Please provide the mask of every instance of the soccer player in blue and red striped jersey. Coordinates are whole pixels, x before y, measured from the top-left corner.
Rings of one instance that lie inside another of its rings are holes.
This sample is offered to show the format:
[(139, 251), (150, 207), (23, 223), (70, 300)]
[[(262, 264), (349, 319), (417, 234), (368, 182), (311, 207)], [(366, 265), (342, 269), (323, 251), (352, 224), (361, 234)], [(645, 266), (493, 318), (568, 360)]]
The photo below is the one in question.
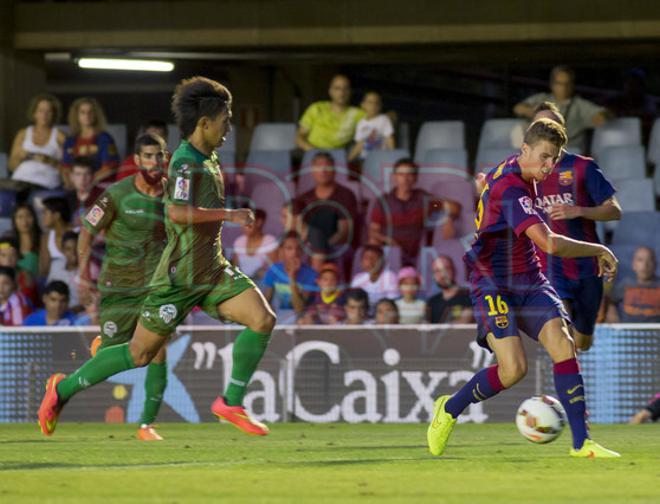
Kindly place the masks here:
[[(616, 190), (603, 174), (593, 159), (568, 152), (564, 150), (551, 175), (537, 186), (536, 209), (553, 232), (579, 240), (595, 243), (599, 243), (594, 221), (620, 220), (621, 208), (615, 196)], [(577, 348), (584, 351), (591, 348), (596, 321), (603, 295), (603, 281), (598, 275), (597, 263), (594, 258), (564, 258), (545, 254), (542, 250), (538, 250), (543, 271), (563, 302), (572, 319), (572, 332)], [(552, 102), (543, 102), (536, 107), (533, 120), (546, 117), (564, 126), (564, 117)]]
[(453, 396), (443, 396), (436, 400), (433, 418), (426, 435), (431, 454), (441, 455), (459, 415), (472, 403), (483, 401), (512, 386), (523, 378), (528, 368), (519, 330), (541, 343), (552, 359), (556, 391), (566, 412), (573, 436), (573, 446), (569, 453), (575, 457), (619, 457), (617, 453), (602, 447), (589, 438), (585, 418), (586, 406), (584, 386), (576, 358), (576, 350), (568, 328), (569, 319), (561, 301), (541, 270), (535, 248), (560, 257), (596, 257), (600, 273), (610, 278), (616, 273), (617, 259), (605, 246), (572, 239), (552, 232), (534, 208), (534, 184), (544, 181), (551, 173), (567, 140), (566, 131), (559, 123), (548, 119), (538, 119), (526, 131), (520, 153), (509, 158), (488, 173), (480, 199), (475, 220), (477, 231), (471, 250), (466, 253), (465, 260), (470, 272), (471, 296), (478, 328), (477, 342), (495, 353), (498, 364), (481, 370)]

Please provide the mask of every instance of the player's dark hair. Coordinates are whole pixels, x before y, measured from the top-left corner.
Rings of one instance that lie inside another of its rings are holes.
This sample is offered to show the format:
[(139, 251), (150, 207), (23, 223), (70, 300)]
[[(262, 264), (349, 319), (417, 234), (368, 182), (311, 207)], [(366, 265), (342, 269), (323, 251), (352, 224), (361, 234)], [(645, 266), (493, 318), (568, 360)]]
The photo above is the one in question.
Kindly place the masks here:
[(53, 213), (59, 213), (63, 221), (69, 222), (71, 218), (71, 211), (68, 203), (66, 199), (61, 197), (50, 197), (43, 200), (43, 204), (46, 209)]
[(62, 236), (62, 240), (61, 238), (62, 243), (71, 240), (77, 241), (79, 234), (74, 231), (66, 231)]
[(48, 295), (52, 292), (55, 292), (64, 296), (68, 298), (70, 297), (70, 292), (69, 288), (66, 283), (59, 280), (50, 281), (46, 286), (44, 291), (44, 295)]
[(533, 112), (532, 117), (535, 117), (538, 113), (546, 111), (551, 112), (554, 117), (558, 123), (565, 127), (565, 120), (563, 115), (555, 104), (549, 101), (545, 101), (540, 103), (534, 108)]
[(376, 253), (381, 259), (384, 257), (384, 252), (383, 248), (377, 245), (371, 244), (364, 246), (362, 253), (363, 256), (367, 251), (371, 251)]
[(94, 161), (88, 157), (81, 156), (73, 158), (72, 168), (81, 167), (88, 169), (92, 174), (94, 171)]
[(144, 133), (137, 138), (135, 142), (134, 149), (134, 153), (139, 155), (143, 147), (152, 146), (156, 146), (160, 148), (164, 153), (167, 148), (165, 140), (159, 136), (154, 134), (148, 133)]
[(176, 88), (172, 100), (172, 111), (183, 138), (187, 139), (191, 136), (197, 126), (198, 121), (203, 117), (214, 119), (221, 113), (229, 110), (231, 106), (232, 96), (228, 89), (223, 85), (213, 80), (201, 76), (197, 76), (182, 81)]
[(360, 288), (349, 288), (345, 293), (345, 301), (352, 300), (359, 302), (363, 304), (367, 311), (369, 307), (369, 302), (368, 293), (364, 289)]
[(566, 73), (570, 77), (571, 81), (575, 82), (575, 71), (568, 65), (561, 64), (557, 65), (551, 69), (550, 78), (550, 84), (554, 81), (558, 73)]
[(565, 128), (555, 121), (545, 118), (540, 118), (533, 122), (529, 127), (525, 133), (523, 141), (526, 144), (532, 147), (541, 141), (546, 141), (562, 149), (567, 144), (567, 134)]
[(14, 268), (9, 267), (5, 266), (0, 266), (0, 275), (3, 275), (8, 277), (15, 284), (16, 279), (15, 281), (16, 273), (14, 269)]
[(396, 173), (397, 169), (402, 166), (408, 166), (413, 168), (415, 173), (419, 173), (419, 166), (415, 163), (413, 159), (408, 157), (406, 157), (398, 160), (397, 160), (393, 166), (393, 172)]

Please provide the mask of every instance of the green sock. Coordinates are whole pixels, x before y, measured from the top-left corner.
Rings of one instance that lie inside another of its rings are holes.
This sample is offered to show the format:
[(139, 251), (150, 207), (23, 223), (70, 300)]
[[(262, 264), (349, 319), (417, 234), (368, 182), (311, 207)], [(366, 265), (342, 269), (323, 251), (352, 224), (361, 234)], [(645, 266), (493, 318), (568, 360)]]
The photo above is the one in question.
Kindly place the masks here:
[(150, 363), (147, 369), (145, 384), (145, 389), (146, 395), (144, 407), (140, 422), (141, 425), (147, 425), (152, 424), (155, 420), (162, 402), (164, 393), (167, 383), (167, 362), (161, 363)]
[(248, 384), (262, 357), (268, 344), (271, 335), (256, 332), (246, 327), (237, 337), (233, 347), (233, 366), (230, 380), (225, 392), (224, 397), (228, 405), (233, 406), (241, 405)]
[(100, 350), (95, 356), (84, 364), (77, 370), (58, 383), (57, 388), (57, 392), (60, 400), (64, 401), (68, 400), (77, 393), (104, 380), (113, 375), (125, 370), (131, 369), (136, 367), (134, 363), (128, 347), (128, 343), (120, 345), (113, 346)]

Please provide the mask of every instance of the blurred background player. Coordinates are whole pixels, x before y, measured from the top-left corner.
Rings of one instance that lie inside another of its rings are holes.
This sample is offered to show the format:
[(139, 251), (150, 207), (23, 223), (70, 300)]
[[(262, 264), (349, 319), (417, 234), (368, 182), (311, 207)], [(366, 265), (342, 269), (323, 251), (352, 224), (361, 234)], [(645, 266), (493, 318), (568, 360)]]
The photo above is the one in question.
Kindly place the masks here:
[[(106, 250), (98, 283), (100, 293), (99, 320), (101, 334), (93, 345), (93, 355), (99, 350), (128, 342), (135, 331), (142, 304), (149, 291), (149, 283), (165, 247), (164, 211), (162, 198), (163, 192), (162, 180), (166, 147), (163, 138), (150, 134), (144, 134), (137, 139), (135, 146), (134, 162), (140, 171), (112, 185), (101, 195), (83, 218), (83, 227), (80, 234), (78, 251), (85, 306), (94, 298), (94, 285), (90, 271), (90, 258), (94, 237), (101, 232), (105, 232)], [(143, 441), (162, 440), (153, 426), (165, 392), (167, 377), (166, 347), (162, 346), (148, 366), (145, 384), (145, 401), (137, 437)]]
[(569, 319), (557, 294), (542, 274), (535, 247), (561, 257), (597, 257), (601, 273), (613, 277), (616, 271), (617, 260), (607, 248), (601, 245), (574, 240), (552, 232), (534, 209), (533, 182), (543, 182), (551, 173), (567, 140), (565, 129), (558, 122), (540, 118), (527, 129), (520, 154), (510, 157), (488, 173), (478, 206), (475, 222), (477, 230), (474, 242), (465, 257), (472, 284), (471, 295), (478, 327), (477, 343), (495, 353), (498, 363), (476, 373), (468, 383), (452, 396), (442, 396), (435, 402), (434, 415), (427, 433), (427, 441), (432, 454), (441, 456), (458, 417), (470, 404), (483, 401), (512, 386), (523, 378), (528, 368), (519, 330), (541, 343), (552, 359), (555, 386), (560, 401), (566, 412), (573, 436), (573, 447), (569, 452), (570, 456), (582, 458), (612, 458), (620, 455), (601, 446), (590, 439), (585, 420), (586, 406), (584, 386), (576, 358), (576, 350), (568, 328)]
[(276, 318), (263, 295), (250, 279), (230, 264), (222, 253), (221, 233), (223, 220), (245, 225), (254, 221), (252, 209), (224, 209), (224, 183), (216, 151), (223, 143), (230, 128), (232, 96), (228, 89), (218, 82), (202, 77), (195, 77), (182, 81), (175, 90), (172, 106), (183, 140), (171, 159), (164, 198), (168, 243), (152, 279), (152, 290), (143, 304), (137, 328), (130, 342), (106, 348), (68, 377), (56, 373), (49, 378), (39, 412), (39, 423), (44, 434), (53, 435), (61, 409), (76, 393), (122, 371), (148, 365), (158, 353), (174, 329), (196, 305), (215, 318), (232, 321), (247, 326), (234, 341), (230, 377), (223, 396), (219, 396), (210, 407), (214, 415), (228, 421), (247, 434), (266, 435), (269, 428), (251, 417), (242, 405), (248, 384), (267, 347)]
[[(594, 243), (600, 243), (596, 232), (595, 221), (607, 221), (620, 220), (621, 208), (615, 194), (615, 189), (592, 159), (563, 150), (553, 172), (544, 180), (536, 185), (537, 195), (534, 205), (552, 232), (578, 240)], [(598, 264), (594, 257), (568, 258), (547, 255), (537, 248), (544, 273), (562, 300), (572, 320), (572, 332), (577, 349), (588, 350), (592, 344), (596, 320), (603, 297), (603, 280), (598, 275)], [(552, 102), (543, 102), (536, 107), (533, 119), (545, 118), (555, 121), (564, 126), (564, 118)]]

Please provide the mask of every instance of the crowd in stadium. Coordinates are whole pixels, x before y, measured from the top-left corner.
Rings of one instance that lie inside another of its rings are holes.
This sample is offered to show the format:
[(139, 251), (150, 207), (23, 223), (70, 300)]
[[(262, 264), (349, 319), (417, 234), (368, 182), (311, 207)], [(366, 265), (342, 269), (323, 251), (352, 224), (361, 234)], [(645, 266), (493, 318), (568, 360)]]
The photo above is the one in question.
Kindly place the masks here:
[[(277, 312), (279, 323), (326, 324), (464, 323), (474, 321), (461, 256), (472, 234), (474, 206), (477, 196), (464, 145), (462, 122), (454, 121), (427, 123), (421, 127), (414, 156), (396, 146), (396, 113), (385, 114), (379, 93), (366, 92), (359, 106), (352, 106), (350, 79), (338, 74), (329, 83), (329, 99), (310, 104), (296, 125), (280, 123), (262, 124), (255, 129), (246, 163), (235, 163), (235, 146), (225, 145), (218, 153), (225, 169), (227, 206), (251, 206), (257, 215), (253, 225), (242, 228), (226, 225), (222, 239), (227, 258), (257, 282)], [(0, 290), (0, 325), (88, 325), (98, 323), (98, 296), (91, 292), (80, 298), (77, 241), (82, 219), (107, 186), (138, 171), (134, 154), (122, 152), (109, 130), (101, 104), (91, 97), (78, 98), (69, 108), (67, 126), (61, 129), (62, 112), (59, 100), (50, 94), (36, 95), (27, 112), (28, 126), (17, 133), (6, 161), (9, 179), (1, 189)], [(602, 231), (622, 260), (620, 277), (604, 299), (600, 322), (660, 322), (660, 282), (656, 274), (656, 239), (652, 232), (634, 233), (634, 228), (658, 222), (653, 178), (647, 177), (648, 165), (660, 162), (660, 129), (653, 100), (644, 99), (641, 73), (631, 72), (625, 93), (602, 106), (575, 95), (575, 76), (569, 67), (560, 66), (551, 71), (549, 92), (533, 95), (516, 105), (513, 111), (520, 119), (495, 120), (497, 142), (488, 144), (485, 124), (474, 172), (492, 168), (518, 148), (526, 122), (539, 102), (554, 101), (566, 118), (570, 152), (591, 154), (619, 190), (625, 218), (632, 207), (634, 219)], [(146, 121), (141, 131), (158, 135), (172, 144), (172, 130), (164, 120)], [(95, 244), (92, 278), (98, 275), (104, 247), (102, 235)], [(655, 170), (656, 187), (660, 189), (660, 170)], [(629, 124), (637, 128), (628, 142)], [(651, 203), (639, 206), (648, 193)], [(629, 207), (627, 197), (637, 204)]]

